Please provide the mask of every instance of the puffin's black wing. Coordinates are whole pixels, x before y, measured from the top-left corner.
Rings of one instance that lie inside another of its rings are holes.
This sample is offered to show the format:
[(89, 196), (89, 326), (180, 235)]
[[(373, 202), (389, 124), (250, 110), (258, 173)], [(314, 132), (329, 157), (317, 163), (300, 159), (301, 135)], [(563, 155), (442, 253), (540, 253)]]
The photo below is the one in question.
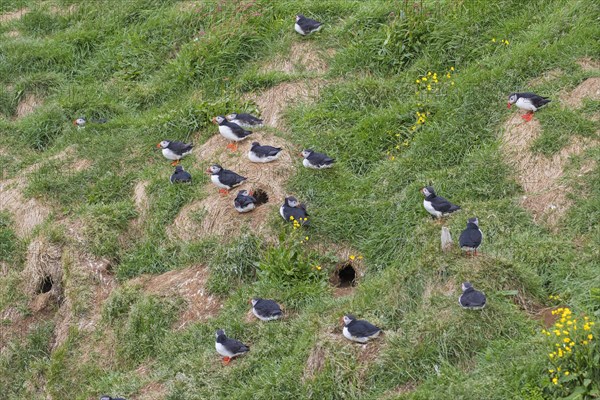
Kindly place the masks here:
[(282, 311), (278, 303), (272, 300), (262, 299), (256, 303), (254, 307), (260, 315), (267, 316), (274, 316), (281, 315)]
[(313, 152), (307, 159), (314, 165), (325, 165), (333, 163), (335, 160), (322, 153)]
[(303, 31), (308, 32), (312, 31), (318, 28), (322, 25), (322, 23), (312, 19), (306, 17), (302, 17), (297, 21), (298, 25), (302, 28)]
[(453, 212), (459, 210), (460, 206), (455, 205), (450, 202), (446, 199), (440, 196), (437, 196), (431, 200), (431, 202), (435, 210), (439, 211), (443, 213)]
[(520, 97), (525, 98), (530, 100), (533, 105), (537, 108), (538, 108), (550, 102), (551, 100), (546, 97), (543, 97), (531, 92), (526, 92), (522, 93), (517, 93), (517, 96)]
[(235, 354), (241, 353), (249, 351), (249, 347), (237, 340), (229, 338), (227, 338), (223, 344), (225, 348), (226, 348), (230, 351)]
[(238, 195), (234, 201), (234, 203), (236, 207), (240, 207), (242, 208), (247, 206), (250, 204), (256, 203), (256, 199), (252, 196)]
[(367, 321), (363, 320), (356, 320), (351, 322), (351, 323), (347, 325), (348, 330), (352, 336), (357, 337), (367, 337), (371, 336), (380, 331), (380, 329)]
[(279, 148), (265, 145), (266, 146), (256, 146), (251, 150), (255, 153), (266, 157), (269, 156), (275, 156), (283, 149)]
[(174, 142), (170, 142), (167, 148), (179, 155), (181, 155), (189, 151), (194, 147), (193, 144), (186, 144), (182, 142), (176, 141), (172, 141)]
[(482, 241), (482, 235), (479, 229), (475, 228), (468, 228), (464, 230), (460, 234), (459, 241), (460, 247), (465, 247), (476, 248), (480, 246)]
[(234, 186), (246, 180), (247, 178), (240, 175), (234, 172), (229, 170), (223, 169), (219, 174), (219, 180), (222, 184), (233, 187)]
[(474, 289), (471, 289), (464, 292), (459, 299), (460, 303), (463, 307), (483, 307), (486, 303), (486, 298), (484, 294)]
[(175, 172), (171, 177), (170, 179), (172, 183), (179, 182), (185, 182), (183, 183), (191, 182), (192, 178), (190, 174), (186, 171), (178, 171), (180, 172)]
[(250, 131), (245, 130), (237, 124), (232, 122), (225, 122), (225, 125), (229, 127), (233, 133), (233, 134), (239, 138), (243, 138), (253, 133)]
[(240, 121), (244, 122), (250, 125), (259, 125), (263, 123), (263, 120), (256, 117), (250, 114), (246, 113), (240, 113), (239, 115), (238, 113), (236, 119)]
[(298, 207), (293, 207), (285, 206), (284, 209), (284, 217), (289, 223), (290, 219), (290, 215), (292, 217), (300, 223), (307, 226), (309, 225), (309, 221), (306, 220), (308, 216), (304, 208)]

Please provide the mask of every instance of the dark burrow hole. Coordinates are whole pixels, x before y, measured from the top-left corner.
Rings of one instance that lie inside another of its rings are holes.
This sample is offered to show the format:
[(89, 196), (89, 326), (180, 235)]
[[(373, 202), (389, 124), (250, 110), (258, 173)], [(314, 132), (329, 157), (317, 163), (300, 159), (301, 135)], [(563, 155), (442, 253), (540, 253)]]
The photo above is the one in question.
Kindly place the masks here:
[(51, 290), (53, 286), (53, 282), (51, 276), (47, 275), (48, 276), (45, 276), (40, 285), (38, 290), (38, 294), (46, 293), (50, 291)]
[(356, 272), (351, 264), (346, 264), (339, 268), (337, 272), (338, 282), (338, 287), (353, 287), (356, 283), (355, 278), (356, 280)]

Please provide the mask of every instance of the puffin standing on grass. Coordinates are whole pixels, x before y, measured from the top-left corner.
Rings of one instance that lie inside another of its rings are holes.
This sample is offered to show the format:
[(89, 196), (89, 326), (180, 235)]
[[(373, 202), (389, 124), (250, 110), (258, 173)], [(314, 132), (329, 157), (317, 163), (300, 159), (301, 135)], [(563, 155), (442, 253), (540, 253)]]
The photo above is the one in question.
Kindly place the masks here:
[(344, 327), (343, 330), (343, 336), (352, 341), (362, 343), (366, 343), (370, 340), (377, 338), (381, 332), (381, 329), (364, 320), (360, 320), (356, 319), (353, 315), (344, 315), (343, 318)]
[(469, 252), (473, 255), (477, 255), (477, 251), (480, 246), (482, 242), (483, 236), (482, 232), (479, 228), (478, 222), (478, 218), (474, 217), (475, 218), (469, 218), (467, 222), (466, 229), (462, 231), (459, 240), (460, 247), (464, 252)]
[(296, 32), (304, 36), (311, 33), (318, 31), (322, 28), (322, 23), (312, 19), (308, 18), (301, 14), (297, 14), (296, 17), (296, 22), (294, 27)]
[(303, 162), (303, 166), (307, 168), (317, 169), (332, 168), (335, 161), (335, 159), (331, 158), (325, 154), (316, 152), (311, 149), (306, 149), (301, 152), (301, 156), (304, 158)]
[(309, 226), (308, 216), (309, 216), (306, 210), (306, 205), (299, 203), (295, 197), (290, 196), (285, 198), (284, 204), (280, 208), (280, 214), (284, 220), (290, 222), (297, 221), (300, 225)]
[(171, 175), (170, 180), (171, 183), (191, 183), (192, 179), (191, 174), (184, 170), (182, 166), (181, 165), (177, 165), (173, 174)]
[(240, 185), (248, 179), (232, 171), (223, 168), (217, 164), (213, 164), (205, 171), (211, 175), (211, 182), (221, 189), (219, 191), (222, 195), (226, 195), (228, 191), (235, 187)]
[(253, 193), (247, 190), (243, 190), (239, 191), (234, 201), (234, 206), (236, 210), (240, 213), (246, 213), (251, 211), (255, 209), (258, 205), (264, 204), (268, 202), (268, 197), (267, 193), (260, 189)]
[(460, 206), (455, 205), (450, 202), (444, 198), (436, 195), (435, 191), (432, 186), (428, 186), (421, 189), (422, 194), (425, 196), (423, 203), (425, 209), (435, 218), (439, 218), (443, 216), (447, 215), (453, 212), (460, 210)]
[(538, 109), (551, 101), (547, 97), (543, 97), (529, 92), (522, 93), (514, 93), (510, 94), (507, 106), (510, 109), (513, 103), (519, 108), (528, 111), (528, 112), (521, 117), (528, 122), (532, 119), (533, 115)]
[(250, 114), (246, 113), (233, 113), (226, 116), (226, 118), (229, 122), (234, 123), (243, 128), (259, 128), (263, 126), (263, 120), (256, 117)]
[(224, 330), (220, 329), (216, 331), (216, 341), (215, 346), (216, 350), (219, 354), (223, 356), (223, 365), (228, 365), (232, 358), (237, 357), (248, 352), (250, 350), (248, 346), (235, 339), (228, 338), (225, 334)]
[(252, 305), (252, 311), (254, 315), (258, 318), (263, 321), (269, 321), (279, 319), (283, 317), (283, 313), (278, 303), (272, 300), (259, 298), (252, 298), (250, 301)]
[(458, 300), (461, 307), (467, 309), (476, 310), (480, 310), (484, 308), (486, 304), (486, 298), (485, 294), (479, 291), (475, 290), (470, 282), (463, 282), (462, 287), (463, 292)]
[(193, 144), (186, 144), (182, 142), (176, 141), (163, 140), (155, 146), (159, 149), (162, 149), (162, 153), (164, 157), (168, 159), (173, 161), (172, 164), (174, 166), (178, 165), (181, 159), (185, 156), (191, 153), (194, 146)]
[(265, 145), (261, 146), (259, 142), (253, 142), (251, 147), (248, 153), (248, 157), (251, 162), (258, 163), (265, 163), (277, 160), (281, 154), (282, 148), (274, 147)]
[[(79, 117), (73, 121), (73, 125), (77, 126), (79, 128), (84, 128), (87, 122), (87, 120), (83, 117)], [(94, 119), (90, 120), (90, 122), (99, 124), (103, 124), (107, 122), (107, 118), (102, 118), (98, 119)]]
[(233, 151), (237, 151), (237, 142), (241, 141), (247, 138), (247, 137), (253, 133), (244, 129), (237, 124), (229, 121), (223, 116), (218, 116), (213, 119), (219, 126), (219, 130), (220, 134), (231, 142), (227, 146), (227, 148)]
[(100, 400), (125, 400), (125, 399), (120, 397), (114, 398), (110, 396), (104, 395), (100, 397)]

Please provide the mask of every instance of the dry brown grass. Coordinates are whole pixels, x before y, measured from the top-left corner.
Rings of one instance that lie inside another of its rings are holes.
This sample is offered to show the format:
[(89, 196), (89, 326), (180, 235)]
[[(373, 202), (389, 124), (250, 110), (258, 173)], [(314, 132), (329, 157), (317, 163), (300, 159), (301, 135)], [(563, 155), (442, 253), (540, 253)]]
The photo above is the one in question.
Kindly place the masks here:
[(40, 106), (42, 102), (35, 94), (27, 94), (21, 100), (17, 106), (16, 111), (15, 118), (17, 119), (22, 118), (34, 112), (36, 108)]
[(579, 85), (572, 91), (568, 93), (563, 94), (560, 99), (561, 103), (566, 106), (573, 108), (577, 108), (581, 107), (584, 98), (588, 98), (594, 100), (600, 100), (600, 77), (594, 77), (586, 80)]
[(583, 70), (587, 71), (600, 70), (600, 60), (595, 60), (589, 57), (585, 58), (579, 59), (577, 63), (580, 65)]
[(12, 12), (8, 12), (1, 14), (0, 15), (0, 23), (2, 23), (20, 19), (21, 17), (29, 12), (29, 8), (22, 8), (20, 9)]
[[(218, 163), (224, 167), (244, 176), (248, 177), (248, 182), (233, 190), (225, 197), (220, 195), (217, 188), (210, 182), (205, 183), (208, 197), (184, 207), (169, 228), (169, 233), (185, 240), (192, 240), (211, 235), (231, 237), (242, 233), (244, 227), (248, 227), (257, 234), (269, 235), (268, 223), (270, 215), (277, 215), (279, 207), (283, 202), (286, 195), (285, 185), (294, 168), (291, 154), (300, 151), (292, 149), (291, 145), (283, 139), (263, 132), (255, 132), (251, 137), (239, 145), (239, 153), (232, 153), (224, 148), (228, 141), (218, 134), (211, 138), (197, 150), (197, 159), (203, 163), (197, 167), (205, 170), (211, 163)], [(261, 189), (269, 195), (269, 202), (248, 213), (240, 214), (234, 209), (233, 202), (240, 189)], [(246, 157), (252, 141), (258, 141), (262, 144), (275, 146), (284, 148), (283, 153), (277, 161), (264, 164), (251, 163)]]
[(24, 238), (30, 235), (35, 227), (42, 223), (50, 215), (50, 209), (39, 201), (35, 199), (25, 199), (20, 191), (27, 183), (17, 178), (0, 182), (0, 211), (8, 211), (13, 217), (14, 221), (19, 221), (14, 226), (15, 232), (19, 238)]
[(293, 43), (287, 56), (283, 57), (281, 56), (272, 60), (261, 67), (260, 71), (264, 73), (273, 72), (281, 72), (289, 74), (306, 71), (322, 74), (326, 72), (329, 68), (327, 60), (333, 53), (319, 50), (311, 42), (296, 42)]
[(22, 36), (18, 30), (12, 30), (4, 33), (8, 37), (14, 38)]
[(40, 291), (43, 284), (44, 280), (50, 278), (52, 282), (52, 289), (49, 291), (58, 296), (62, 296), (62, 282), (63, 272), (61, 259), (62, 257), (62, 251), (60, 247), (40, 238), (36, 238), (30, 244), (27, 250), (27, 256), (24, 270), (22, 272), (24, 279), (24, 293), (31, 297), (36, 296)]

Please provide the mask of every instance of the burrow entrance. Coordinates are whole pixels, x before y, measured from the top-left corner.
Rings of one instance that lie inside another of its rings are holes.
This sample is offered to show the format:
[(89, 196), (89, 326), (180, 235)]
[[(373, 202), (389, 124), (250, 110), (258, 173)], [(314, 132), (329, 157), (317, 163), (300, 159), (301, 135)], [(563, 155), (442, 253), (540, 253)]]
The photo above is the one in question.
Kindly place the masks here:
[(52, 276), (46, 275), (40, 283), (37, 293), (40, 294), (46, 293), (52, 290), (53, 284)]
[(330, 283), (334, 288), (334, 294), (336, 297), (350, 295), (354, 290), (356, 286), (357, 282), (357, 271), (351, 263), (347, 262), (338, 266), (330, 277)]

